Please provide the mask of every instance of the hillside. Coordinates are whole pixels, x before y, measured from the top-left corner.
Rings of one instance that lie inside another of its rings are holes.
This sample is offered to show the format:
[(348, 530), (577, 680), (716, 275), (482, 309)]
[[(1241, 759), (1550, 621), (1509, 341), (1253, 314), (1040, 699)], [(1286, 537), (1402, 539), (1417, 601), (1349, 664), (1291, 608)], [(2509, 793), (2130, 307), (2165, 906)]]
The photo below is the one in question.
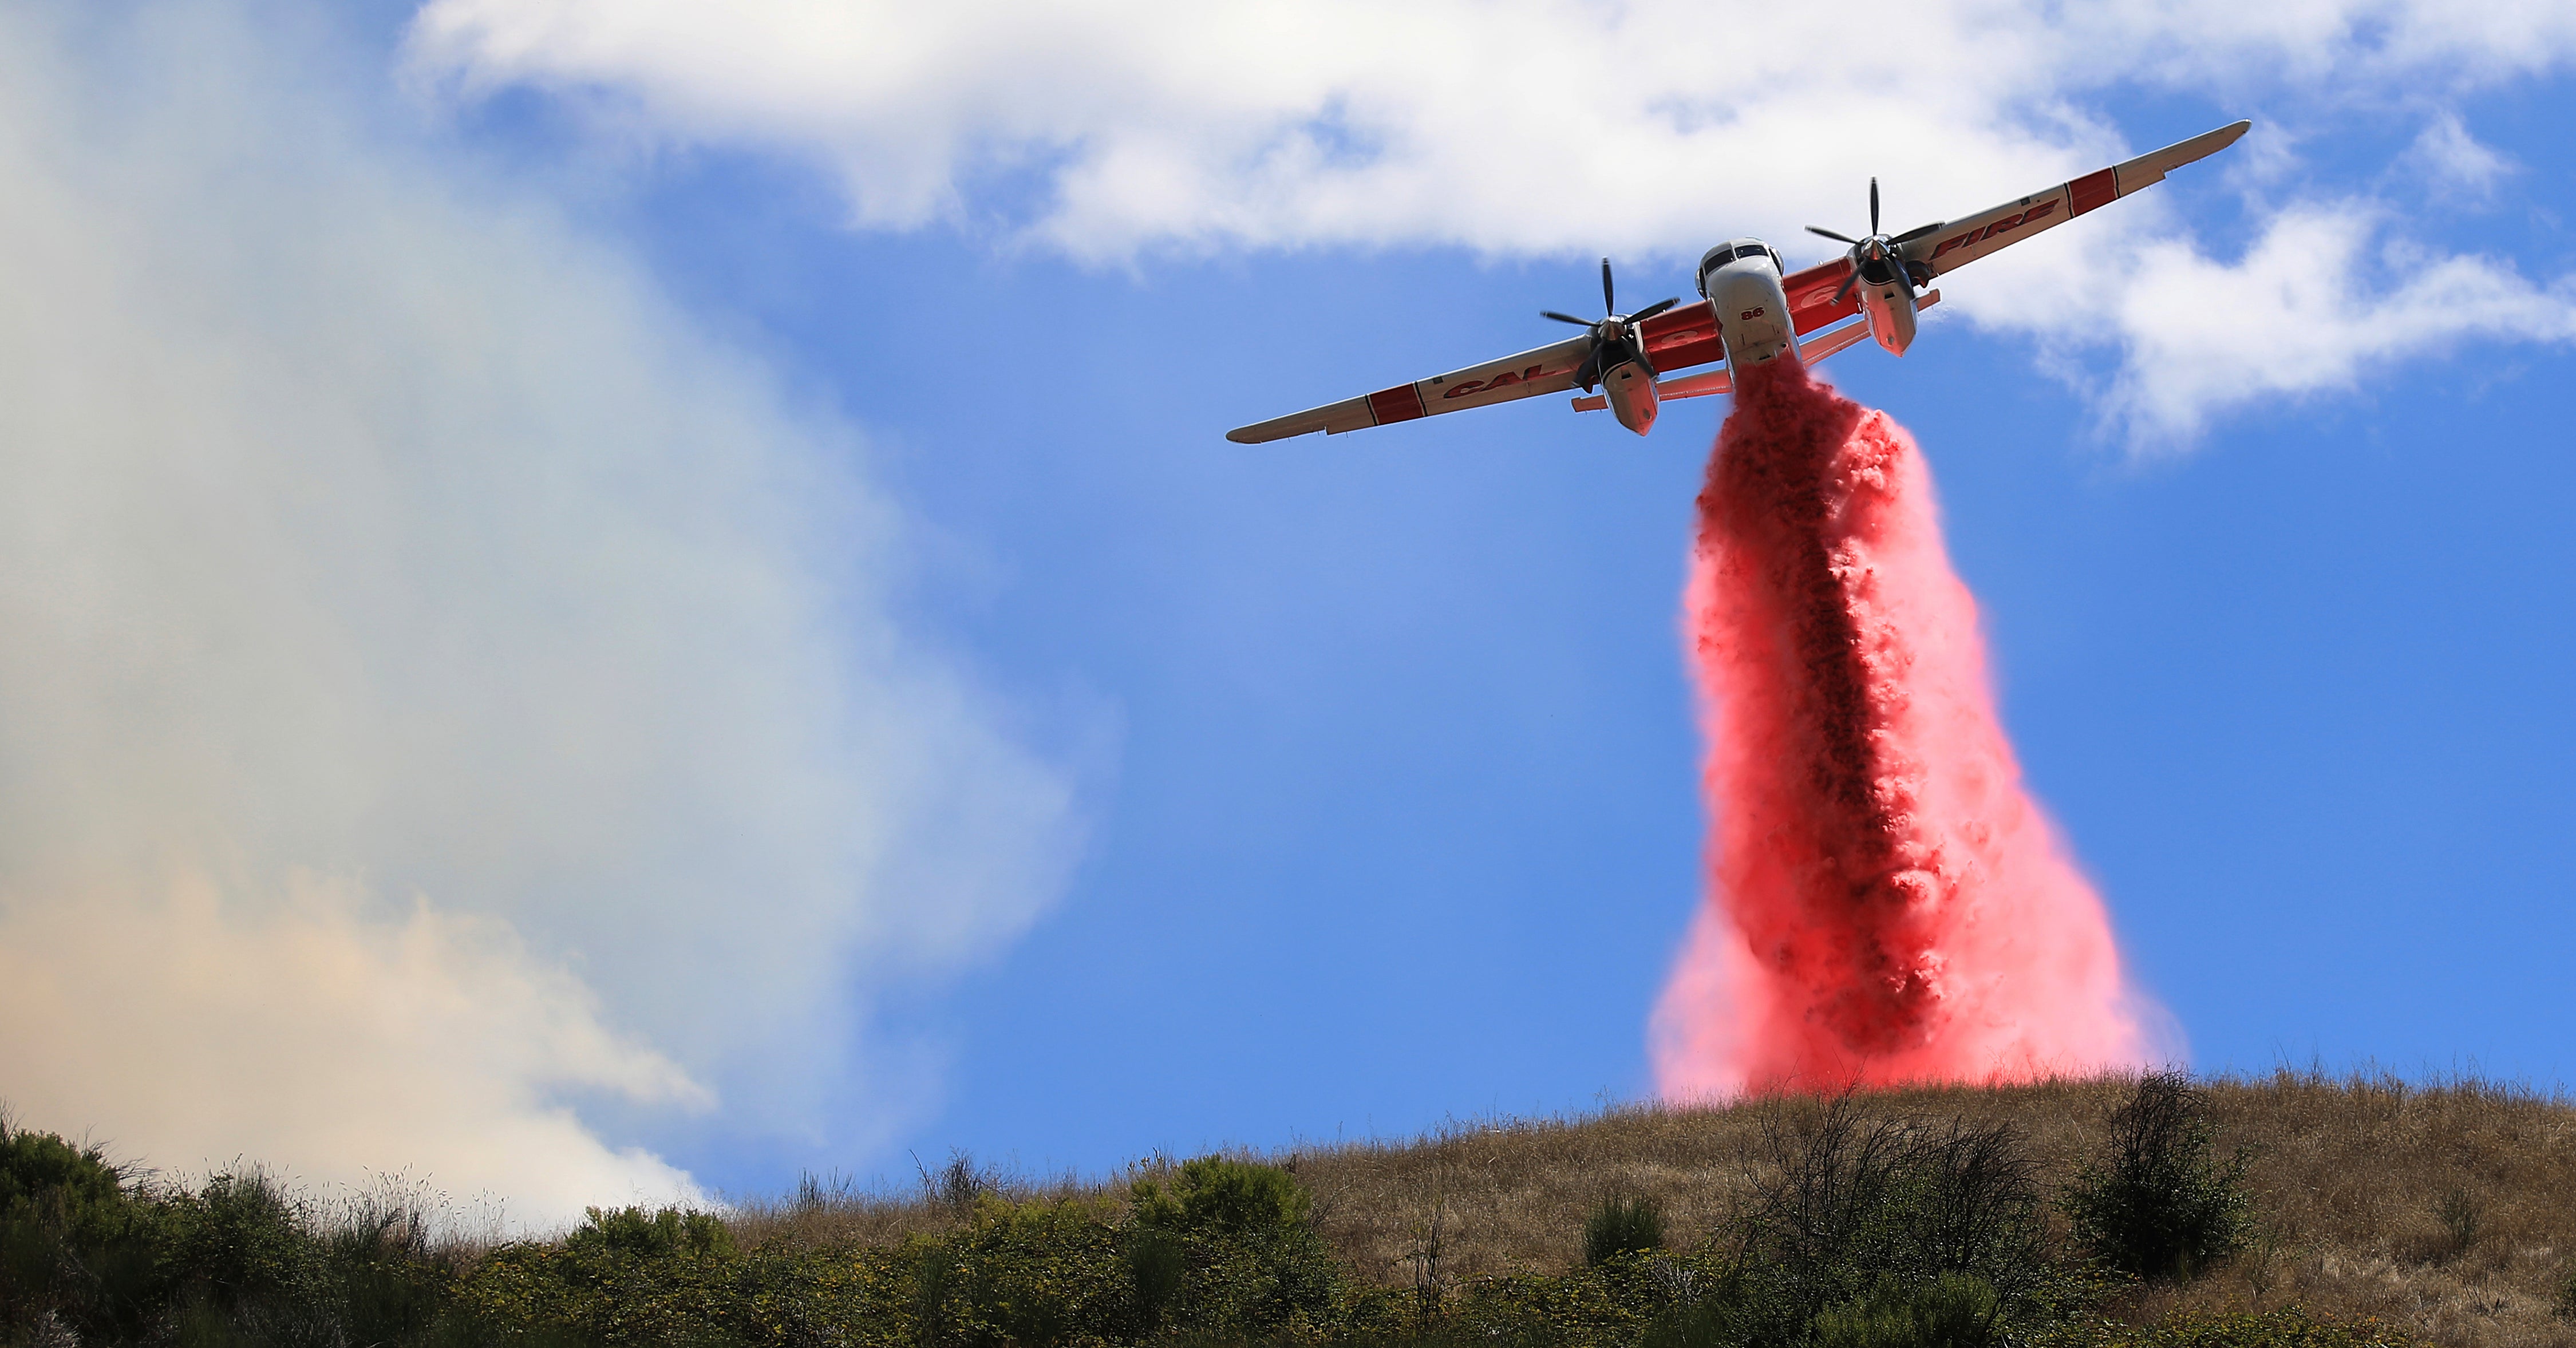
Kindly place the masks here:
[(1464, 1124), (1424, 1138), (1141, 1163), (1109, 1179), (1041, 1185), (990, 1174), (962, 1155), (900, 1196), (805, 1183), (796, 1194), (708, 1212), (601, 1210), (564, 1238), (485, 1246), (439, 1235), (439, 1216), (400, 1191), (327, 1201), (289, 1192), (256, 1170), (186, 1182), (116, 1168), (96, 1152), (0, 1123), (0, 1348), (132, 1344), (533, 1348), (568, 1344), (891, 1348), (2274, 1348), (2539, 1348), (2576, 1341), (2576, 1106), (2474, 1080), (2437, 1086), (2285, 1074), (2195, 1085), (2177, 1076), (1806, 1097), (1707, 1109), (1638, 1107), (1575, 1118)]
[[(2218, 1152), (2246, 1151), (2258, 1233), (2246, 1251), (2185, 1287), (2130, 1294), (2116, 1307), (2124, 1316), (2151, 1322), (2178, 1305), (2201, 1310), (2271, 1307), (2295, 1300), (2342, 1315), (2372, 1316), (2425, 1339), (2470, 1348), (2576, 1345), (2576, 1322), (2553, 1315), (2576, 1271), (2576, 1106), (2520, 1088), (2468, 1080), (2427, 1088), (2386, 1076), (2342, 1078), (2284, 1071), (2268, 1078), (2204, 1082)], [(1765, 1126), (1803, 1107), (1756, 1103), (1716, 1109), (1630, 1108), (1580, 1118), (1464, 1124), (1421, 1139), (1300, 1148), (1273, 1156), (1313, 1190), (1321, 1231), (1353, 1275), (1407, 1287), (1435, 1248), (1440, 1278), (1459, 1284), (1495, 1274), (1560, 1271), (1581, 1261), (1584, 1219), (1606, 1194), (1623, 1193), (1661, 1200), (1676, 1244), (1705, 1233), (1750, 1198), (1766, 1160)], [(2024, 1139), (2044, 1189), (2054, 1193), (2103, 1152), (2110, 1116), (2131, 1091), (2125, 1080), (2082, 1080), (2023, 1087), (1922, 1089), (1858, 1096), (1864, 1114), (2011, 1123)], [(744, 1204), (731, 1219), (743, 1242), (878, 1243), (955, 1226), (967, 1188), (995, 1181), (955, 1164), (909, 1201), (814, 1192), (801, 1201)], [(1103, 1184), (1003, 1185), (1028, 1196), (1116, 1198), (1150, 1164)], [(2052, 1236), (2064, 1238), (2065, 1217), (2050, 1214)]]

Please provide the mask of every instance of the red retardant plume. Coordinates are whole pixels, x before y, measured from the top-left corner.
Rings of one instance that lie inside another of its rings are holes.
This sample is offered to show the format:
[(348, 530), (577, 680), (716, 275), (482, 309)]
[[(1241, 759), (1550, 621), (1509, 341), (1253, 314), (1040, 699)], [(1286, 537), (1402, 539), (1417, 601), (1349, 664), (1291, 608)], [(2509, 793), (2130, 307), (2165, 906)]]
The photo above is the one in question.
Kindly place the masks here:
[(1707, 894), (1657, 1013), (1655, 1055), (1661, 1093), (1681, 1098), (1928, 1081), (1997, 1082), (2144, 1064), (2156, 1055), (2126, 984), (2103, 905), (2032, 798), (1994, 713), (1974, 599), (1949, 567), (1925, 462), (1904, 430), (1782, 362), (1747, 370), (1708, 466), (1684, 624), (1709, 745), (1703, 782), (1712, 818)]

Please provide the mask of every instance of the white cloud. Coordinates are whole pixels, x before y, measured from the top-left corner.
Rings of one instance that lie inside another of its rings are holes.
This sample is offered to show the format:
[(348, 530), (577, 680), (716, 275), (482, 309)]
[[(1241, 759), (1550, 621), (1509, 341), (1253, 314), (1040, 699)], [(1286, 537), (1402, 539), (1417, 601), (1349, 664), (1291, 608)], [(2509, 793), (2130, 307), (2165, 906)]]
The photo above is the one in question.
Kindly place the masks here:
[[(2256, 238), (2231, 258), (2214, 257), (2188, 238), (2154, 227), (2166, 217), (2154, 208), (2086, 235), (2065, 228), (1979, 263), (1974, 276), (1945, 286), (1944, 311), (2035, 344), (2044, 367), (2093, 392), (2103, 414), (2137, 452), (2167, 452), (2187, 446), (2216, 418), (2234, 409), (2364, 387), (2376, 381), (2420, 379), (2434, 362), (2476, 357), (2478, 343), (2576, 341), (2576, 281), (2536, 284), (2505, 259), (2453, 253), (2398, 232), (2402, 214), (2367, 200), (2292, 203), (2272, 213)], [(2107, 379), (2087, 375), (2077, 357), (2093, 350), (2115, 353), (2117, 365)]]
[(2142, 251), (2118, 312), (2118, 331), (2129, 357), (2112, 401), (2144, 440), (2184, 441), (2215, 411), (2279, 397), (2352, 389), (2366, 379), (2414, 377), (2402, 364), (2408, 357), (2448, 357), (2474, 341), (2576, 341), (2576, 281), (2539, 288), (2494, 259), (2446, 254), (2385, 235), (2367, 208), (2299, 207), (2280, 213), (2240, 262), (2219, 265), (2180, 242), (2159, 243)]
[(712, 1107), (711, 1129), (850, 1139), (925, 1104), (919, 1090), (849, 1098), (852, 1063), (875, 1051), (854, 979), (935, 976), (1015, 933), (1053, 892), (1069, 850), (1067, 782), (1008, 738), (973, 681), (889, 616), (908, 552), (903, 518), (861, 475), (864, 446), (831, 417), (795, 408), (758, 364), (698, 335), (615, 248), (419, 144), (377, 129), (365, 98), (326, 85), (344, 55), (271, 6), (252, 19), (226, 0), (181, 0), (112, 11), (59, 3), (0, 11), (0, 497), (0, 1096), (32, 1126), (89, 1129), (160, 1164), (245, 1155), (329, 1180), (360, 1164), (424, 1173), (451, 1192), (493, 1191), (533, 1216), (686, 1179), (632, 1144), (642, 1124)]
[[(2253, 6), (2217, 0), (2037, 7), (2014, 0), (1815, 6), (1668, 0), (1430, 0), (1396, 7), (1346, 0), (1277, 5), (1124, 0), (1068, 7), (971, 0), (931, 6), (851, 0), (427, 0), (413, 24), (415, 68), (470, 92), (517, 84), (551, 91), (646, 135), (795, 154), (837, 175), (862, 226), (906, 228), (944, 220), (991, 225), (1095, 262), (1161, 249), (1434, 245), (1501, 254), (1694, 256), (1708, 241), (1748, 230), (1788, 243), (1809, 223), (1854, 227), (1868, 176), (1884, 178), (1892, 228), (1977, 209), (2143, 148), (2111, 130), (2094, 100), (2141, 84), (2259, 116), (2271, 102), (2315, 110), (2399, 94), (2414, 100), (2559, 68), (2576, 52), (2576, 10), (2554, 0), (2509, 0), (2467, 12), (2428, 0), (2314, 0)], [(2097, 275), (2068, 302), (2022, 285), (2016, 306), (1962, 282), (1948, 300), (1977, 319), (2085, 340), (2156, 306)], [(2098, 252), (2118, 256), (2176, 236), (2167, 216), (2127, 203), (2084, 224)], [(2122, 380), (2142, 385), (2160, 376), (2134, 366)]]
[(2480, 202), (2490, 199), (2499, 187), (2518, 167), (2510, 158), (2473, 138), (2459, 113), (2447, 109), (2439, 111), (2396, 164), (2399, 174), (2428, 188), (2435, 197)]

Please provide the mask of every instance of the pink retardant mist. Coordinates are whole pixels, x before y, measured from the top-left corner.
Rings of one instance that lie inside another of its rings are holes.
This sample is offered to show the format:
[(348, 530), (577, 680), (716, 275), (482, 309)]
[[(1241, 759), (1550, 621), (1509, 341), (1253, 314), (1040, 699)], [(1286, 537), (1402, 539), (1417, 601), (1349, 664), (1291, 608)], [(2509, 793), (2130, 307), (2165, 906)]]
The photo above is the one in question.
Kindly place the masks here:
[(1702, 780), (1711, 818), (1706, 893), (1655, 1017), (1654, 1058), (1661, 1094), (1681, 1100), (1921, 1082), (2006, 1082), (2145, 1065), (2164, 1055), (2146, 1027), (2157, 1012), (2129, 989), (2102, 902), (2025, 786), (1996, 717), (1974, 599), (1949, 566), (1927, 468), (1909, 436), (1881, 412), (1863, 410), (1786, 360), (1746, 371), (1707, 468), (1684, 622), (1708, 746)]

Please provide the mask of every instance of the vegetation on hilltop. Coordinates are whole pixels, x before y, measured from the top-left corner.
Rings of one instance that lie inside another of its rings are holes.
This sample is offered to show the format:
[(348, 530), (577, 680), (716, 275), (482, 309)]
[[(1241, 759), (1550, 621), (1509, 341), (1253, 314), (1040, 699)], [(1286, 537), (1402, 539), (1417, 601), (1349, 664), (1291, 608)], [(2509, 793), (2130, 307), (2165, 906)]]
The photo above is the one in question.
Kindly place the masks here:
[(1140, 1165), (1111, 1185), (1006, 1183), (959, 1157), (905, 1200), (807, 1182), (793, 1198), (712, 1213), (599, 1209), (566, 1238), (476, 1247), (435, 1238), (421, 1205), (398, 1194), (324, 1206), (301, 1199), (255, 1171), (182, 1186), (119, 1170), (96, 1151), (0, 1125), (0, 1345), (41, 1345), (851, 1345), (858, 1348), (1189, 1348), (1198, 1345), (1523, 1345), (1574, 1348), (2341, 1348), (2419, 1341), (2502, 1347), (2575, 1343), (2576, 1109), (2475, 1083), (2431, 1089), (2286, 1074), (2265, 1082), (2195, 1085), (2173, 1075), (1988, 1089), (1945, 1088), (1467, 1128), (1417, 1142)]

